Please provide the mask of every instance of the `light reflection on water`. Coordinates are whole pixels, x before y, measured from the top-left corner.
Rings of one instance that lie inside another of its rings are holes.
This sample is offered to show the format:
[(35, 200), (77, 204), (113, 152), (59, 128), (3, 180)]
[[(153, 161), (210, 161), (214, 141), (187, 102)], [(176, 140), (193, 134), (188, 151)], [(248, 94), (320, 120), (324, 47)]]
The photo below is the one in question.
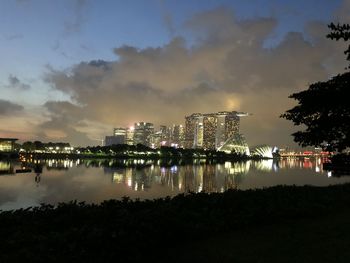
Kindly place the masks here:
[[(322, 186), (350, 181), (350, 177), (333, 177), (331, 173), (322, 170), (322, 159), (290, 159), (237, 162), (225, 162), (218, 164), (209, 164), (202, 160), (197, 161), (193, 164), (186, 164), (137, 159), (139, 160), (52, 160), (43, 161), (37, 160), (27, 163), (12, 163), (0, 160), (0, 209), (5, 210), (38, 205), (42, 203), (51, 203), (55, 204), (72, 200), (91, 202), (98, 202), (108, 199), (128, 196), (132, 198), (149, 199), (174, 195), (185, 192), (222, 192), (228, 189), (244, 189), (259, 188), (283, 184), (288, 185), (318, 185)], [(23, 168), (31, 169), (31, 173), (15, 173)]]

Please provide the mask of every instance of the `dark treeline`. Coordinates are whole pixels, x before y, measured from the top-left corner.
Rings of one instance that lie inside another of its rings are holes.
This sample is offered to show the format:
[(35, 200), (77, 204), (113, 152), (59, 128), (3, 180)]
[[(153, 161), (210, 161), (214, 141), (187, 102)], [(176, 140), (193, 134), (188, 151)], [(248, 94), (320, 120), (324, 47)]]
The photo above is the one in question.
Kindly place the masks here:
[[(161, 262), (176, 262), (180, 259), (196, 260), (191, 249), (196, 243), (211, 238), (220, 238), (228, 233), (233, 241), (249, 231), (253, 233), (244, 237), (253, 243), (262, 238), (264, 243), (275, 242), (269, 253), (273, 254), (285, 245), (285, 242), (299, 234), (304, 238), (313, 233), (305, 234), (304, 220), (308, 220), (314, 225), (324, 218), (327, 226), (318, 231), (325, 231), (323, 238), (313, 240), (311, 245), (308, 240), (295, 240), (287, 246), (294, 252), (290, 255), (285, 254), (284, 262), (293, 262), (298, 255), (300, 245), (305, 245), (311, 248), (328, 242), (327, 235), (336, 236), (331, 246), (347, 243), (350, 230), (346, 225), (340, 227), (342, 235), (328, 228), (338, 219), (338, 215), (349, 214), (350, 196), (350, 184), (326, 187), (310, 187), (280, 186), (267, 189), (242, 191), (232, 190), (222, 193), (181, 194), (176, 197), (142, 201), (128, 199), (105, 201), (99, 205), (73, 202), (60, 204), (55, 207), (51, 205), (43, 205), (35, 208), (1, 212), (0, 217), (1, 262), (23, 262), (29, 259), (33, 262), (62, 262), (66, 260), (70, 262), (110, 262), (115, 259), (121, 262), (132, 261), (145, 261), (146, 258)], [(246, 261), (239, 256), (242, 252), (239, 247), (231, 247), (222, 256), (230, 256), (238, 262), (266, 262), (259, 254), (249, 253), (252, 261)], [(336, 251), (329, 250), (326, 255), (317, 251), (315, 261), (319, 259), (323, 262), (330, 262), (327, 257), (334, 256), (335, 262), (345, 262)], [(284, 242), (273, 241), (277, 238), (270, 231), (262, 236), (253, 232), (263, 231), (270, 226), (281, 232)], [(222, 244), (214, 242), (210, 243), (211, 249), (218, 250)], [(202, 248), (201, 254), (204, 259), (209, 252)], [(282, 234), (292, 230), (292, 236)], [(326, 256), (328, 260), (322, 260)], [(237, 239), (238, 244), (242, 241)], [(215, 256), (219, 256), (215, 251)]]
[(150, 158), (162, 158), (181, 159), (179, 158), (188, 159), (196, 158), (219, 159), (223, 159), (227, 158), (234, 159), (248, 159), (249, 157), (245, 155), (238, 153), (233, 152), (231, 153), (227, 153), (214, 150), (194, 149), (188, 149), (169, 147), (163, 146), (159, 148), (155, 149), (146, 146), (141, 144), (132, 145), (120, 144), (122, 145), (102, 146), (97, 146), (77, 149), (81, 152), (90, 152), (95, 154), (102, 153), (107, 155), (122, 156), (128, 157), (147, 156)]
[[(131, 158), (162, 159), (172, 159), (177, 160), (181, 159), (186, 160), (196, 159), (229, 160), (234, 160), (262, 159), (259, 157), (252, 157), (244, 154), (233, 152), (229, 153), (213, 150), (176, 148), (164, 146), (155, 149), (141, 144), (133, 145), (122, 144), (107, 146), (92, 146), (71, 148), (70, 143), (60, 142), (52, 142), (44, 143), (40, 141), (28, 141), (21, 144), (16, 144), (16, 150), (23, 149), (28, 154), (35, 154), (35, 158), (73, 158), (71, 159), (80, 158)], [(69, 151), (64, 149), (69, 148)]]
[(23, 149), (29, 152), (37, 150), (44, 150), (51, 147), (53, 148), (60, 147), (58, 148), (70, 147), (70, 144), (65, 142), (50, 142), (46, 143), (39, 141), (27, 141), (22, 144), (17, 144), (16, 147), (18, 149), (22, 148)]

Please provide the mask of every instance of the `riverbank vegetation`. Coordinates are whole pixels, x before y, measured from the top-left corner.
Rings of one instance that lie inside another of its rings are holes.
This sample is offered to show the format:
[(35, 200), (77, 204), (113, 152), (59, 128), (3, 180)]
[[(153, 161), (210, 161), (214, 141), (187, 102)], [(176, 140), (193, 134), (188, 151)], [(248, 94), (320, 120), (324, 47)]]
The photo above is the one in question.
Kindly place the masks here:
[(40, 207), (0, 212), (0, 219), (0, 262), (24, 261), (51, 262), (73, 261), (78, 262), (108, 262), (115, 261), (128, 262), (151, 260), (155, 262), (201, 261), (228, 262), (349, 262), (350, 256), (347, 246), (350, 240), (350, 229), (347, 222), (350, 218), (350, 184), (325, 187), (313, 187), (279, 186), (266, 189), (241, 191), (233, 190), (222, 193), (181, 194), (176, 197), (142, 201), (128, 199), (106, 201), (98, 205), (72, 202), (53, 206), (44, 204)]
[(188, 149), (169, 147), (163, 146), (157, 149), (151, 148), (141, 144), (134, 145), (118, 144), (120, 145), (104, 146), (92, 146), (75, 148), (66, 152), (54, 152), (35, 150), (29, 150), (25, 152), (21, 152), (21, 155), (26, 157), (26, 159), (32, 158), (45, 159), (60, 159), (64, 158), (75, 159), (96, 159), (100, 158), (119, 159), (136, 159), (165, 160), (192, 160), (196, 159), (221, 160), (242, 161), (252, 159), (264, 159), (263, 157), (257, 156), (247, 156), (247, 155), (234, 152), (228, 153), (214, 150), (194, 149)]

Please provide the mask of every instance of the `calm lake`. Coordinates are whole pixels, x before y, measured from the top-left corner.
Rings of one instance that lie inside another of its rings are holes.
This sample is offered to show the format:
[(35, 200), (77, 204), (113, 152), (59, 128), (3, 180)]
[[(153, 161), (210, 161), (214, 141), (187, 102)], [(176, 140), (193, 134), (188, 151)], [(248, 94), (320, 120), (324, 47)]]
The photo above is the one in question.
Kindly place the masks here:
[[(72, 200), (83, 201), (97, 203), (107, 199), (121, 198), (126, 195), (132, 198), (149, 199), (176, 195), (185, 192), (222, 192), (228, 189), (249, 189), (260, 188), (278, 185), (307, 185), (324, 186), (350, 182), (350, 176), (339, 177), (322, 169), (322, 159), (314, 159), (302, 158), (300, 159), (289, 159), (237, 162), (225, 162), (221, 164), (206, 164), (204, 160), (185, 165), (159, 162), (150, 160), (56, 160), (38, 161), (31, 163), (10, 162), (0, 161), (0, 209), (5, 210), (23, 208), (40, 205), (40, 203), (46, 203), (55, 204)], [(19, 173), (29, 168), (31, 172)]]

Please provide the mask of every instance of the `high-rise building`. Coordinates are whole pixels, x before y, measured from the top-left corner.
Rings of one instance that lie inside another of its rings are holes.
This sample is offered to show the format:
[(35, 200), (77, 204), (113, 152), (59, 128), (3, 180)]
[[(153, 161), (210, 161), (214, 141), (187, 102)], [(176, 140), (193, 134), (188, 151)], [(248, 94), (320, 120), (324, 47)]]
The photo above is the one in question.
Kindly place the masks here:
[(134, 144), (141, 144), (149, 146), (151, 146), (151, 136), (154, 132), (154, 127), (152, 123), (140, 122), (134, 124)]
[(226, 115), (225, 120), (225, 138), (226, 140), (234, 135), (239, 133), (240, 118), (237, 114), (237, 112), (230, 112)]
[(135, 130), (133, 126), (132, 126), (126, 129), (126, 144), (131, 145), (135, 144), (134, 143), (134, 130)]
[(217, 126), (216, 138), (215, 147), (218, 148), (222, 146), (225, 142), (227, 140), (235, 135), (239, 134), (240, 122), (240, 116), (247, 116), (247, 114), (234, 111), (230, 112), (226, 111), (223, 111), (216, 114), (218, 119)]
[(199, 113), (195, 113), (193, 114), (185, 117), (185, 138), (184, 147), (187, 148), (195, 148), (195, 138), (199, 137), (197, 135), (198, 134), (197, 129), (198, 125), (196, 124), (200, 121), (197, 119), (203, 115)]
[(201, 115), (196, 118), (195, 126), (194, 137), (194, 141), (193, 148), (203, 148), (203, 139), (204, 131), (203, 120), (203, 116)]
[(230, 112), (224, 111), (223, 112), (203, 114), (199, 113), (195, 113), (189, 116), (184, 117), (186, 120), (185, 125), (185, 142), (184, 146), (187, 148), (194, 148), (217, 149), (223, 145), (227, 140), (235, 135), (239, 134), (240, 116), (246, 116), (249, 114), (234, 111)]
[(120, 128), (114, 128), (113, 135), (114, 136), (106, 136), (105, 139), (105, 146), (108, 146), (120, 144), (125, 144), (126, 142), (126, 129), (124, 128)]
[(217, 126), (215, 138), (215, 147), (216, 149), (223, 145), (226, 140), (227, 135), (225, 131), (226, 129), (226, 115), (228, 115), (224, 112), (219, 112), (217, 115)]
[(179, 139), (178, 144), (179, 142), (179, 147), (183, 148), (184, 147), (185, 137), (185, 129), (183, 125), (179, 125), (179, 137), (178, 137)]
[(171, 144), (173, 144), (173, 146), (181, 148), (184, 147), (184, 129), (183, 125), (173, 125), (172, 133)]
[(161, 146), (165, 146), (163, 145), (162, 145), (164, 141), (162, 139), (162, 132), (160, 131), (156, 132), (154, 132), (154, 133), (150, 135), (150, 145), (148, 145), (152, 148), (159, 148)]
[(170, 140), (169, 136), (169, 132), (168, 131), (167, 126), (163, 125), (160, 125), (160, 131), (159, 129), (160, 135), (160, 142), (161, 146), (168, 146), (169, 144), (169, 140)]
[(126, 129), (121, 127), (117, 128), (114, 128), (114, 130), (113, 135), (116, 136), (125, 137), (126, 135)]
[(203, 117), (203, 148), (208, 149), (215, 149), (216, 145), (215, 144), (216, 140), (217, 122), (217, 118), (216, 114), (205, 114)]

